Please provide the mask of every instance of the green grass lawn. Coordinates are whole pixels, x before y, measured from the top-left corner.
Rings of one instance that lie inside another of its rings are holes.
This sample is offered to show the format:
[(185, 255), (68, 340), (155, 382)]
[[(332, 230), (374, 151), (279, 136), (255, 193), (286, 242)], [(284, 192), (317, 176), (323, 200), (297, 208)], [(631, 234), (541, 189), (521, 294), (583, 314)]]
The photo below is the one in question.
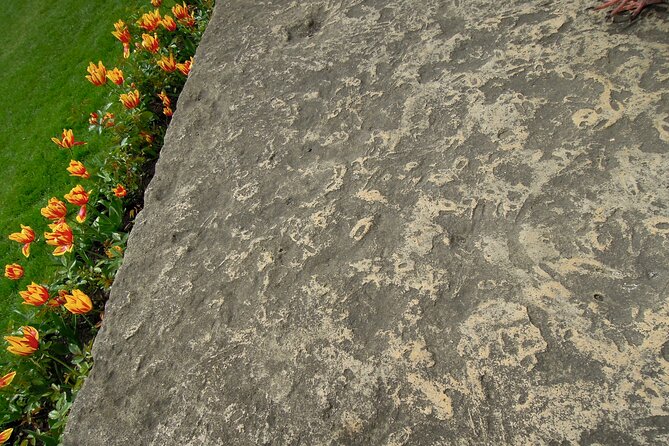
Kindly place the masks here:
[[(25, 266), (25, 277), (16, 283), (2, 276), (0, 280), (0, 332), (3, 336), (9, 327), (16, 327), (29, 323), (26, 309), (17, 293), (32, 281), (48, 284), (54, 269), (54, 261), (43, 241), (43, 232), (47, 229), (47, 222), (40, 214), (40, 210), (51, 196), (62, 198), (78, 181), (66, 171), (71, 155), (67, 150), (60, 149), (49, 140), (53, 136), (60, 137), (63, 128), (73, 128), (76, 139), (87, 141), (89, 145), (75, 147), (74, 158), (84, 162), (97, 154), (96, 137), (87, 130), (87, 118), (89, 113), (104, 106), (108, 89), (93, 86), (85, 78), (88, 62), (101, 60), (110, 68), (121, 59), (122, 45), (110, 34), (117, 19), (126, 19), (141, 6), (150, 7), (149, 0), (118, 0), (96, 1), (74, 0), (26, 0), (5, 5), (0, 21), (4, 33), (0, 59), (0, 177), (2, 181), (0, 191), (0, 267), (15, 262)], [(32, 226), (38, 238), (32, 246), (30, 260), (20, 254), (20, 245), (7, 239), (8, 234), (20, 231), (20, 224)], [(23, 313), (13, 312), (22, 306)]]

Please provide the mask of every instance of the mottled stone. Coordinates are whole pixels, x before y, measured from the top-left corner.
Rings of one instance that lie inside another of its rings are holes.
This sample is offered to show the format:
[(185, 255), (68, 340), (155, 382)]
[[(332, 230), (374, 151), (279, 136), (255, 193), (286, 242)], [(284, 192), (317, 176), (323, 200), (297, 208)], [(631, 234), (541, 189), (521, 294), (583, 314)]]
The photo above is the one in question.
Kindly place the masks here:
[(566, 1), (317, 0), (294, 2), (219, 1), (177, 110), (105, 314), (105, 322), (94, 348), (95, 368), (76, 401), (67, 430), (66, 445), (408, 445), (595, 444), (656, 445), (669, 443), (669, 21), (660, 7), (632, 26), (604, 23), (603, 14), (585, 10), (594, 0)]

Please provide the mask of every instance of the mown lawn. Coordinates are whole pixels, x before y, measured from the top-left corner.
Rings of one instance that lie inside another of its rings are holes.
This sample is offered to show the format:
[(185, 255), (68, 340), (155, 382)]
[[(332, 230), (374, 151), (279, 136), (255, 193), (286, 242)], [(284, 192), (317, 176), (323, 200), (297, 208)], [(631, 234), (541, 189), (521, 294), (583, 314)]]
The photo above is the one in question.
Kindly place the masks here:
[[(74, 148), (75, 159), (85, 162), (96, 155), (96, 136), (87, 130), (87, 114), (105, 105), (107, 90), (95, 87), (85, 79), (87, 63), (100, 60), (112, 67), (122, 56), (121, 44), (110, 34), (117, 19), (126, 19), (141, 6), (150, 7), (149, 0), (118, 0), (96, 1), (66, 0), (28, 0), (7, 4), (0, 18), (3, 36), (0, 58), (0, 259), (4, 275), (4, 265), (15, 262), (25, 266), (25, 276), (17, 283), (4, 277), (0, 278), (0, 334), (4, 335), (8, 330), (30, 322), (25, 317), (32, 312), (13, 313), (22, 303), (17, 291), (33, 281), (47, 285), (53, 270), (54, 261), (43, 241), (43, 233), (48, 223), (40, 214), (40, 210), (51, 196), (63, 197), (78, 182), (65, 171), (72, 154), (57, 147), (49, 140), (53, 136), (60, 137), (63, 128), (72, 128), (77, 140), (87, 141), (88, 145)], [(32, 245), (30, 262), (21, 255), (20, 245), (7, 239), (8, 234), (20, 231), (20, 224), (29, 225), (35, 230), (38, 239)]]

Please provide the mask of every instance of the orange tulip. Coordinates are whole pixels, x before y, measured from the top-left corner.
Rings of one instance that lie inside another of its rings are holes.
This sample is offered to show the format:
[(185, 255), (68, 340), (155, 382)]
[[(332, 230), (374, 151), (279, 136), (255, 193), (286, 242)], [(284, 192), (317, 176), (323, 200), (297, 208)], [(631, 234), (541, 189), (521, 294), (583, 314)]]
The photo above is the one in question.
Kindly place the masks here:
[(75, 141), (72, 129), (63, 129), (62, 135), (62, 139), (60, 140), (54, 137), (51, 138), (52, 141), (60, 147), (63, 148), (69, 149), (75, 146), (88, 144), (80, 141)]
[(46, 305), (52, 307), (58, 307), (62, 305), (66, 302), (65, 297), (66, 294), (67, 296), (67, 291), (63, 290), (58, 291), (58, 296), (53, 298), (49, 301), (48, 301)]
[(114, 126), (115, 122), (114, 121), (115, 117), (113, 113), (107, 112), (100, 120), (98, 124), (103, 125), (108, 128)]
[(9, 385), (13, 380), (17, 372), (13, 371), (1, 377), (0, 378), (0, 388), (3, 388)]
[(124, 44), (128, 44), (131, 40), (131, 36), (127, 27), (125, 23), (121, 20), (120, 20), (114, 24), (115, 29), (112, 33), (115, 38), (116, 38)]
[(94, 307), (89, 297), (84, 293), (76, 289), (72, 291), (72, 294), (68, 294), (64, 295), (65, 301), (66, 301), (64, 305), (67, 310), (74, 314), (84, 314), (89, 312)]
[(80, 206), (80, 210), (77, 215), (76, 219), (79, 223), (83, 223), (86, 218), (86, 206), (89, 199), (89, 194), (93, 191), (86, 192), (84, 188), (80, 185), (77, 185), (67, 194), (64, 197), (68, 202), (75, 205)]
[(125, 59), (129, 58), (130, 54), (130, 47), (129, 43), (124, 43), (123, 46), (123, 56)]
[(145, 131), (140, 131), (139, 135), (148, 143), (151, 144), (154, 142), (155, 138), (152, 134)]
[(190, 27), (195, 25), (195, 17), (188, 11), (188, 7), (184, 1), (181, 5), (174, 5), (172, 8), (172, 12), (179, 22), (183, 25)]
[(138, 26), (148, 32), (151, 32), (157, 29), (157, 28), (161, 23), (162, 19), (161, 18), (160, 13), (157, 9), (153, 11), (143, 14), (137, 22)]
[(123, 185), (119, 184), (114, 188), (113, 187), (113, 191), (116, 197), (122, 198), (126, 196), (127, 195), (127, 191), (124, 187)]
[(173, 111), (171, 107), (171, 101), (169, 97), (167, 95), (165, 91), (162, 91), (158, 96), (161, 100), (164, 107), (163, 110), (164, 115), (170, 117), (173, 115)]
[(67, 214), (67, 209), (65, 203), (54, 197), (52, 197), (49, 201), (46, 207), (41, 208), (41, 214), (46, 218), (50, 220), (57, 221), (63, 221)]
[(39, 334), (37, 330), (30, 326), (24, 326), (20, 328), (24, 336), (5, 336), (4, 338), (11, 345), (6, 349), (11, 353), (22, 356), (28, 356), (34, 353), (39, 347)]
[(22, 278), (24, 274), (24, 270), (22, 266), (16, 263), (12, 263), (5, 266), (5, 277), (6, 277), (12, 280), (18, 280)]
[(13, 233), (8, 236), (9, 239), (23, 244), (22, 252), (25, 257), (29, 257), (30, 251), (30, 245), (35, 239), (35, 234), (33, 230), (29, 226), (25, 226), (21, 224), (21, 228), (22, 228), (20, 233)]
[(184, 1), (181, 5), (177, 4), (172, 8), (172, 12), (179, 22), (188, 27), (192, 27), (195, 23), (195, 19), (191, 13), (189, 12), (188, 7)]
[(120, 85), (124, 83), (123, 71), (115, 67), (113, 70), (107, 72), (107, 78), (115, 84)]
[(154, 35), (146, 34), (142, 34), (142, 47), (148, 51), (152, 53), (157, 53), (159, 49), (159, 41), (155, 32)]
[(167, 15), (165, 16), (164, 16), (161, 22), (162, 26), (168, 31), (172, 32), (176, 30), (177, 26), (176, 22), (174, 20), (171, 16)]
[(98, 123), (99, 115), (95, 112), (91, 112), (88, 121), (90, 125), (97, 125)]
[(192, 65), (193, 61), (193, 57), (191, 57), (191, 58), (183, 63), (177, 63), (176, 66), (177, 70), (183, 74), (183, 75), (188, 76), (190, 72)]
[(11, 436), (13, 429), (11, 428), (9, 428), (1, 432), (0, 433), (0, 445), (3, 444), (8, 441)]
[(128, 109), (132, 109), (138, 106), (140, 102), (140, 96), (139, 92), (136, 88), (134, 91), (131, 91), (126, 94), (120, 94), (120, 102)]
[(123, 252), (123, 248), (122, 247), (117, 245), (114, 245), (109, 248), (105, 250), (105, 254), (106, 254), (108, 258), (112, 258), (120, 256), (122, 256)]
[(196, 21), (193, 15), (190, 15), (185, 18), (179, 21), (181, 23), (187, 27), (194, 27)]
[(189, 15), (188, 7), (184, 1), (182, 5), (176, 4), (176, 5), (172, 7), (172, 12), (177, 19), (180, 20), (187, 18), (190, 14)]
[(54, 256), (59, 256), (65, 254), (65, 252), (71, 252), (73, 248), (73, 236), (71, 228), (67, 223), (63, 222), (51, 224), (49, 226), (52, 232), (45, 232), (44, 234), (47, 244), (53, 246), (57, 246), (53, 253)]
[(85, 76), (93, 85), (98, 86), (104, 85), (107, 81), (106, 76), (106, 69), (100, 60), (97, 66), (91, 61), (87, 69), (89, 75)]
[(157, 61), (157, 65), (165, 71), (169, 73), (170, 72), (172, 72), (176, 70), (176, 62), (174, 58), (172, 53), (170, 52), (169, 58), (165, 56), (163, 56)]
[(75, 160), (71, 160), (67, 171), (70, 172), (71, 176), (80, 177), (84, 179), (90, 178), (90, 174), (87, 171), (84, 165), (80, 162)]
[(153, 6), (157, 8), (161, 6), (162, 2), (162, 0), (151, 0), (152, 7)]
[(72, 188), (70, 192), (63, 197), (72, 204), (79, 206), (83, 206), (87, 204), (89, 199), (89, 194), (85, 190), (82, 185), (78, 185)]
[(157, 95), (159, 99), (161, 99), (163, 106), (168, 107), (172, 106), (171, 105), (171, 101), (164, 90), (162, 92)]
[(47, 288), (41, 285), (39, 285), (33, 282), (28, 286), (26, 291), (20, 291), (19, 293), (23, 300), (24, 300), (24, 304), (36, 306), (40, 306), (47, 302), (49, 298), (49, 296)]

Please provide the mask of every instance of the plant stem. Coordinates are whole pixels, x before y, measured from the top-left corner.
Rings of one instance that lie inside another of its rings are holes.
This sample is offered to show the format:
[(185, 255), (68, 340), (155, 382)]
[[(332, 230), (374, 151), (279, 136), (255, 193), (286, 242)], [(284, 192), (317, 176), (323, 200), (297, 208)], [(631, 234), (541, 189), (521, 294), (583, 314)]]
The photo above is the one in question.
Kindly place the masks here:
[(91, 322), (86, 316), (82, 314), (83, 315), (81, 315), (91, 328), (92, 329), (96, 327), (91, 323)]
[(44, 356), (58, 363), (64, 367), (71, 373), (75, 373), (73, 369), (69, 366), (59, 359), (47, 353), (44, 353)]
[(45, 377), (47, 377), (47, 373), (43, 366), (38, 363), (34, 358), (30, 357), (29, 359), (42, 373)]

